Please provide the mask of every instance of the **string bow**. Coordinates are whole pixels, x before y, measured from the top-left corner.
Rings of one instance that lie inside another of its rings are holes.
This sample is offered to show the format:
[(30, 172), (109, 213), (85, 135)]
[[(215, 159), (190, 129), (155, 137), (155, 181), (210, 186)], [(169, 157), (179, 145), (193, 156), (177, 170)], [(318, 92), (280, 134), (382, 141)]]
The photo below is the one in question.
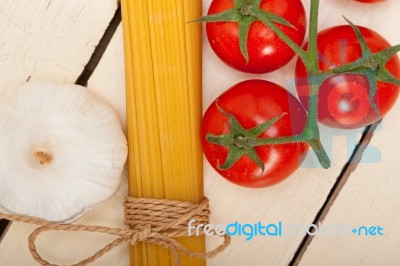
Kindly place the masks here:
[(136, 245), (140, 242), (154, 243), (170, 250), (171, 254), (174, 258), (176, 266), (181, 264), (179, 252), (189, 256), (204, 259), (214, 257), (225, 249), (230, 243), (230, 236), (224, 233), (224, 242), (216, 248), (208, 252), (195, 252), (190, 250), (174, 239), (177, 237), (188, 236), (188, 225), (191, 220), (193, 226), (201, 224), (206, 225), (209, 221), (209, 201), (206, 197), (200, 204), (162, 199), (152, 199), (127, 197), (124, 204), (125, 208), (125, 222), (132, 229), (114, 228), (102, 226), (92, 226), (77, 224), (63, 224), (51, 223), (44, 220), (26, 216), (6, 214), (0, 214), (0, 218), (18, 222), (33, 224), (41, 226), (31, 233), (28, 238), (29, 249), (33, 258), (41, 265), (45, 265), (58, 266), (47, 261), (40, 256), (35, 243), (38, 236), (42, 233), (49, 231), (84, 232), (102, 233), (117, 236), (118, 238), (93, 254), (93, 255), (71, 266), (81, 266), (88, 265), (116, 247), (128, 242), (132, 245)]

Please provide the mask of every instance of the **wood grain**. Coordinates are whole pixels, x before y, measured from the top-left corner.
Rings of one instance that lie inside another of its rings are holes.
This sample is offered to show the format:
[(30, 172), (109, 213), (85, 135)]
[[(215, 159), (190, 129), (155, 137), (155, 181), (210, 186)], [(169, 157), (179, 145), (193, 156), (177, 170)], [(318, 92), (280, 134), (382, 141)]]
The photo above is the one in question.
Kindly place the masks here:
[[(400, 114), (398, 103), (395, 111), (383, 120), (383, 126), (372, 139), (371, 146), (377, 148), (382, 156), (379, 164), (361, 164), (350, 177), (325, 219), (325, 223), (344, 222), (354, 225), (366, 224), (371, 225), (379, 224), (384, 227), (386, 235), (382, 238), (329, 238), (318, 237), (314, 239), (304, 255), (301, 265), (398, 265), (400, 258), (396, 252), (399, 248), (397, 240), (400, 236), (396, 223), (400, 219), (397, 190), (398, 182), (396, 175), (398, 171), (396, 156), (400, 149), (396, 136), (400, 130), (397, 121)], [(362, 131), (350, 132), (323, 128), (323, 138), (330, 151), (333, 167), (327, 171), (316, 167), (315, 157), (311, 152), (305, 166), (290, 178), (275, 187), (258, 190), (251, 190), (233, 186), (219, 176), (205, 162), (205, 193), (211, 200), (213, 224), (225, 224), (237, 221), (245, 223), (261, 222), (311, 223), (315, 218), (352, 151), (359, 139)], [(399, 28), (400, 21), (396, 18), (400, 10), (400, 5), (393, 0), (377, 5), (363, 5), (351, 0), (321, 0), (321, 12), (320, 29), (343, 23), (342, 14), (356, 23), (368, 26), (378, 31), (392, 43), (400, 43), (400, 36), (395, 29)], [(304, 236), (300, 235), (296, 237), (280, 238), (257, 237), (251, 241), (247, 241), (242, 237), (233, 237), (231, 246), (217, 257), (208, 261), (208, 265), (288, 265)], [(259, 78), (273, 80), (293, 91), (292, 80), (294, 61), (278, 72), (265, 75), (249, 75), (234, 71), (223, 64), (214, 54), (203, 35), (203, 75), (204, 87), (203, 100), (205, 108), (224, 90), (237, 82), (251, 78)], [(89, 82), (89, 87), (115, 107), (123, 122), (125, 115), (124, 82), (121, 32), (119, 28)], [(88, 236), (88, 242), (80, 243), (84, 236), (80, 234), (75, 236), (64, 236), (61, 241), (57, 235), (46, 235), (41, 238), (39, 248), (46, 252), (45, 257), (52, 258), (59, 262), (69, 263), (88, 254), (87, 244), (94, 249), (109, 240), (102, 236)], [(28, 226), (15, 224), (0, 244), (0, 265), (33, 265), (26, 247), (26, 237), (32, 228)], [(113, 200), (90, 213), (82, 222), (107, 225), (122, 226), (122, 199), (126, 192), (125, 182), (118, 194)], [(129, 265), (129, 247), (125, 246), (105, 256), (105, 258), (94, 265)], [(212, 238), (208, 240), (208, 249), (214, 246), (221, 240)], [(204, 14), (211, 0), (203, 0)], [(304, 5), (308, 8), (310, 0), (304, 0)], [(21, 76), (21, 83), (27, 77)]]
[(400, 194), (398, 193), (400, 185), (399, 176), (399, 159), (400, 146), (397, 138), (400, 131), (400, 125), (397, 120), (400, 115), (400, 106), (398, 102), (393, 111), (384, 118), (382, 125), (375, 133), (362, 159), (365, 162), (369, 161), (371, 163), (361, 163), (349, 177), (347, 182), (324, 220), (324, 224), (347, 224), (349, 229), (358, 228), (363, 225), (368, 227), (380, 225), (383, 229), (383, 236), (366, 236), (363, 230), (361, 236), (351, 233), (346, 237), (317, 236), (313, 238), (299, 265), (318, 265), (322, 263), (326, 265), (399, 265), (400, 255), (398, 251), (400, 247), (400, 231), (398, 224), (400, 217)]
[(23, 0), (16, 1), (10, 0), (3, 0), (0, 4), (0, 97), (10, 92), (28, 79), (42, 79), (73, 83), (80, 74), (107, 27), (117, 8), (117, 3), (113, 0), (94, 1), (90, 0), (73, 0), (69, 1), (53, 0), (41, 0), (37, 1)]

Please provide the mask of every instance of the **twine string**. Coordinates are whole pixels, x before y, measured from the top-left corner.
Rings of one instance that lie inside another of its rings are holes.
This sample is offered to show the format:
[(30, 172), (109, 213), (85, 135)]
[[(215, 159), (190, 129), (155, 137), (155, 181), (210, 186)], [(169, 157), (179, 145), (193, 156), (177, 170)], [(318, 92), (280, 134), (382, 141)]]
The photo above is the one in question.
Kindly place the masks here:
[[(40, 256), (35, 243), (38, 236), (43, 233), (49, 231), (80, 232), (88, 232), (108, 234), (119, 237), (102, 248), (89, 257), (71, 266), (82, 266), (87, 265), (95, 261), (116, 247), (128, 242), (132, 245), (136, 245), (140, 242), (152, 243), (163, 247), (169, 250), (174, 259), (176, 265), (180, 265), (180, 252), (190, 257), (205, 259), (214, 257), (225, 249), (230, 243), (230, 237), (226, 234), (223, 235), (224, 241), (221, 245), (214, 249), (205, 253), (192, 251), (187, 248), (173, 238), (189, 235), (188, 234), (188, 223), (194, 219), (193, 226), (200, 224), (208, 224), (210, 215), (209, 202), (206, 197), (200, 204), (162, 199), (155, 199), (127, 197), (124, 204), (125, 210), (125, 224), (129, 225), (131, 229), (116, 228), (112, 228), (104, 226), (91, 226), (79, 224), (65, 224), (51, 223), (42, 219), (35, 218), (21, 215), (5, 214), (0, 213), (0, 218), (6, 219), (11, 221), (20, 222), (38, 225), (39, 227), (32, 232), (28, 238), (28, 244), (30, 252), (34, 260), (43, 265), (58, 266), (47, 261)], [(212, 234), (216, 235), (215, 230)]]

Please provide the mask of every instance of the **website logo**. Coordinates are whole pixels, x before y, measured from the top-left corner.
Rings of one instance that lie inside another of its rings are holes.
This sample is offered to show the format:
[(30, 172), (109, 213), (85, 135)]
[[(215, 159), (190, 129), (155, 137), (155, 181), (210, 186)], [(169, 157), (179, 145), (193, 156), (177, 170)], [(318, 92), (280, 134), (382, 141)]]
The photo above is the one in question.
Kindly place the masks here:
[(249, 241), (258, 236), (265, 237), (295, 237), (299, 235), (306, 236), (306, 235), (313, 236), (337, 236), (344, 237), (352, 235), (357, 236), (379, 237), (384, 235), (384, 228), (379, 225), (368, 226), (362, 225), (363, 226), (352, 227), (347, 224), (324, 224), (320, 222), (317, 224), (290, 224), (281, 222), (273, 223), (265, 223), (261, 222), (253, 223), (240, 223), (236, 221), (227, 225), (220, 224), (216, 225), (210, 224), (197, 224), (195, 219), (192, 219), (188, 225), (188, 235), (208, 235), (206, 236), (216, 235), (223, 236), (225, 233), (231, 236), (244, 236), (248, 242)]

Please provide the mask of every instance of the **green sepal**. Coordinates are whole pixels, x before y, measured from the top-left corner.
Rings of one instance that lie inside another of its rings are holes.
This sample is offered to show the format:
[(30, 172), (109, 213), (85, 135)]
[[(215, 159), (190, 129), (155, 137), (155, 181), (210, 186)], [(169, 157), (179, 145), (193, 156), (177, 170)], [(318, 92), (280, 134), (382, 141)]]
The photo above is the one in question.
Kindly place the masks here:
[(377, 73), (377, 81), (380, 81), (389, 83), (394, 84), (400, 86), (400, 79), (399, 79), (389, 72), (385, 67), (385, 66), (389, 60), (399, 52), (400, 52), (400, 45), (397, 45), (392, 47), (382, 50), (378, 52), (373, 55), (375, 61), (377, 62), (378, 66), (376, 73)]
[(381, 56), (379, 56), (379, 62), (381, 63), (385, 63), (389, 61), (390, 59), (391, 58), (400, 51), (400, 45), (396, 45), (382, 50), (377, 53)]
[(360, 45), (362, 53), (363, 58), (364, 57), (372, 55), (372, 53), (365, 40), (359, 28), (349, 20), (346, 17), (342, 16), (351, 27), (355, 33), (357, 39)]
[(261, 9), (257, 9), (252, 12), (252, 15), (269, 27), (270, 23), (274, 23), (279, 24), (290, 27), (297, 30), (297, 28), (291, 23), (285, 19), (284, 18), (272, 13), (268, 12), (265, 11)]
[(257, 137), (267, 130), (268, 129), (277, 122), (285, 115), (287, 115), (287, 113), (286, 113), (281, 114), (281, 115), (271, 119), (249, 130), (248, 131), (249, 135), (256, 137)]
[(353, 30), (360, 45), (362, 54), (362, 58), (367, 59), (363, 62), (362, 66), (368, 68), (361, 72), (365, 75), (368, 80), (369, 86), (369, 100), (371, 108), (380, 116), (380, 113), (378, 108), (374, 102), (374, 98), (376, 94), (377, 88), (377, 75), (376, 71), (378, 68), (378, 63), (374, 60), (373, 55), (364, 38), (358, 26), (357, 26), (345, 17), (344, 18)]
[(383, 82), (394, 84), (400, 86), (400, 80), (394, 76), (388, 71), (385, 69), (381, 69), (380, 67), (377, 72), (377, 80)]
[(377, 81), (376, 72), (369, 70), (366, 71), (366, 76), (368, 80), (370, 88), (369, 93), (369, 99), (370, 105), (374, 111), (375, 111), (378, 116), (381, 116), (379, 109), (376, 105), (374, 101), (374, 98), (376, 94), (377, 90)]
[(246, 131), (242, 126), (238, 120), (236, 119), (234, 115), (227, 112), (220, 107), (217, 99), (216, 103), (217, 109), (223, 114), (229, 118), (229, 125), (231, 132), (235, 132), (239, 134), (242, 134), (246, 132)]
[(218, 169), (223, 170), (227, 170), (231, 168), (244, 154), (240, 149), (240, 148), (234, 146), (230, 146), (229, 149), (228, 154), (223, 164), (221, 165), (217, 165)]
[(249, 61), (248, 47), (247, 47), (249, 31), (252, 23), (256, 20), (254, 17), (249, 16), (244, 18), (239, 23), (239, 39), (240, 49), (242, 54), (246, 61), (247, 64)]
[(242, 16), (239, 10), (233, 8), (222, 12), (220, 13), (204, 16), (196, 20), (190, 21), (193, 22), (240, 22), (242, 18)]
[(207, 141), (211, 143), (216, 144), (223, 146), (229, 146), (235, 144), (234, 136), (231, 134), (213, 135), (215, 134), (207, 134), (206, 137)]
[(253, 22), (260, 21), (268, 27), (271, 27), (271, 24), (275, 23), (290, 27), (296, 30), (296, 27), (284, 18), (272, 13), (265, 11), (260, 8), (261, 0), (234, 0), (234, 7), (228, 10), (215, 14), (204, 16), (201, 18), (190, 22), (237, 22), (239, 29), (239, 44), (241, 52), (247, 64), (249, 62), (249, 58), (248, 49), (247, 45), (250, 28)]
[(359, 28), (346, 18), (344, 18), (349, 24), (352, 28), (360, 45), (362, 53), (362, 57), (358, 60), (350, 64), (354, 66), (348, 65), (348, 67), (352, 73), (357, 73), (365, 75), (368, 80), (370, 88), (369, 93), (369, 99), (371, 107), (380, 117), (379, 109), (373, 101), (377, 91), (377, 82), (380, 81), (398, 85), (400, 86), (400, 80), (392, 75), (385, 67), (386, 63), (390, 60), (390, 58), (400, 51), (400, 47), (399, 45), (388, 48), (375, 53), (372, 53), (365, 40)]
[(248, 157), (257, 164), (261, 168), (261, 175), (264, 170), (264, 164), (254, 148), (256, 147), (250, 147), (237, 145), (236, 141), (238, 138), (242, 139), (251, 138), (255, 138), (257, 137), (267, 130), (278, 121), (285, 115), (285, 113), (271, 119), (265, 122), (250, 129), (244, 129), (240, 123), (235, 117), (235, 116), (227, 112), (220, 107), (216, 101), (217, 109), (223, 114), (229, 118), (228, 122), (229, 124), (230, 133), (218, 135), (210, 134), (206, 135), (207, 142), (226, 147), (228, 150), (228, 155), (223, 164), (218, 166), (219, 169), (224, 170), (230, 169), (237, 161), (244, 156)]

